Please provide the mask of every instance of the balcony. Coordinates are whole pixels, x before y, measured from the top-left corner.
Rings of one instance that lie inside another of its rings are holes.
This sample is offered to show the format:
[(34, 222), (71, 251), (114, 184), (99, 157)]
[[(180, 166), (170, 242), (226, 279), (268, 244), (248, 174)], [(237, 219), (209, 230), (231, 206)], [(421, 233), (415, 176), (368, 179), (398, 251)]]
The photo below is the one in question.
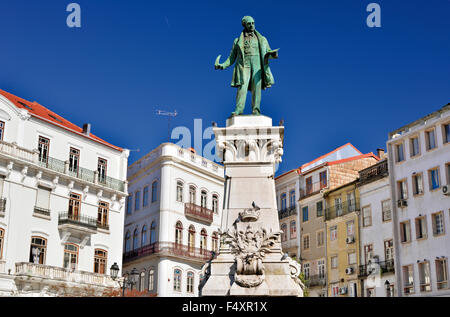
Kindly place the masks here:
[(309, 277), (306, 281), (306, 285), (307, 287), (324, 286), (326, 285), (326, 276), (324, 275), (311, 275), (313, 276), (309, 276)]
[(11, 143), (0, 140), (0, 152), (9, 156), (32, 163), (37, 163), (38, 159), (38, 154), (39, 152), (37, 150), (33, 151), (23, 148), (19, 146), (15, 143)]
[(284, 218), (286, 218), (292, 215), (297, 215), (297, 210), (295, 206), (291, 206), (287, 208), (279, 211), (278, 214), (280, 220)]
[(0, 216), (4, 216), (6, 211), (6, 198), (0, 198)]
[(377, 268), (376, 264), (380, 266), (379, 267), (381, 274), (395, 273), (395, 268), (393, 259), (390, 260), (381, 262), (376, 262), (375, 265), (371, 264), (371, 265), (366, 264), (364, 265), (360, 265), (359, 268), (358, 277), (366, 277), (372, 273), (372, 270), (376, 270)]
[(354, 199), (356, 200), (346, 201), (338, 205), (336, 205), (329, 207), (325, 209), (325, 220), (329, 220), (360, 210), (360, 204), (359, 199)]
[(392, 259), (387, 261), (381, 262), (379, 263), (381, 271), (382, 274), (391, 273), (395, 273), (394, 260)]
[(302, 186), (300, 189), (300, 199), (302, 199), (311, 195), (312, 195), (316, 194), (320, 192), (320, 190), (328, 188), (327, 187), (327, 183), (325, 182), (319, 182), (321, 181), (309, 184), (305, 184), (303, 188)]
[(209, 250), (191, 247), (185, 245), (168, 242), (156, 242), (131, 251), (127, 252), (123, 254), (123, 262), (129, 262), (137, 258), (150, 255), (169, 256), (185, 259), (185, 260), (203, 263), (211, 259), (213, 255), (213, 252)]
[(34, 280), (38, 279), (47, 280), (52, 283), (55, 281), (60, 281), (68, 283), (72, 282), (79, 284), (88, 284), (96, 286), (109, 287), (117, 287), (117, 282), (114, 282), (109, 276), (95, 273), (68, 269), (46, 265), (25, 262), (15, 263), (15, 273), (16, 279), (24, 281), (29, 281), (31, 277)]
[(387, 160), (384, 160), (374, 165), (360, 171), (359, 172), (359, 185), (362, 185), (382, 178), (387, 176), (388, 174), (388, 167)]
[(58, 217), (58, 221), (59, 229), (66, 231), (78, 233), (84, 233), (91, 234), (97, 232), (97, 218), (86, 216), (87, 215), (74, 214), (66, 212), (61, 212)]
[(192, 203), (185, 203), (185, 216), (192, 219), (210, 224), (213, 222), (213, 211), (204, 207), (202, 207)]
[(34, 213), (36, 214), (43, 215), (49, 217), (50, 217), (50, 210), (48, 209), (43, 208), (36, 206), (34, 208)]

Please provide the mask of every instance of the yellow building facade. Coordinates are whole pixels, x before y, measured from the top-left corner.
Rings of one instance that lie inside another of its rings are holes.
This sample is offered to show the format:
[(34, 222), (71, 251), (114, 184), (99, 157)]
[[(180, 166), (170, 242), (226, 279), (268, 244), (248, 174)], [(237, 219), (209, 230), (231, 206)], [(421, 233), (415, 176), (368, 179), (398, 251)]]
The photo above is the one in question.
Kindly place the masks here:
[(327, 275), (328, 297), (353, 297), (360, 296), (361, 292), (358, 280), (358, 274), (360, 262), (359, 233), (359, 221), (360, 205), (359, 192), (356, 186), (356, 180), (325, 193), (324, 196), (326, 203), (325, 218), (327, 237)]

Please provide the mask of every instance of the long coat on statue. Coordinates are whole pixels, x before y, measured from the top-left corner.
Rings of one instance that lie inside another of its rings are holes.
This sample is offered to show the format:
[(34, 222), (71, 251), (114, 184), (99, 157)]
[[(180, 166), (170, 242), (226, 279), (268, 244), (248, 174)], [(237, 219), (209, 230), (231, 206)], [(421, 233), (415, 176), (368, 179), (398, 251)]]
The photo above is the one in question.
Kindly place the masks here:
[[(236, 64), (234, 68), (231, 86), (236, 87), (243, 85), (244, 67), (244, 36), (243, 31), (239, 38), (235, 38), (233, 45), (230, 55), (226, 61), (222, 64), (224, 69), (228, 68), (230, 66), (236, 61)], [(270, 69), (268, 60), (273, 57), (264, 58), (269, 51), (271, 51), (270, 47), (266, 38), (259, 33), (255, 30), (256, 35), (259, 43), (260, 58), (262, 67), (262, 90), (271, 87), (274, 83), (274, 79)], [(249, 85), (249, 90), (251, 90), (251, 85)]]

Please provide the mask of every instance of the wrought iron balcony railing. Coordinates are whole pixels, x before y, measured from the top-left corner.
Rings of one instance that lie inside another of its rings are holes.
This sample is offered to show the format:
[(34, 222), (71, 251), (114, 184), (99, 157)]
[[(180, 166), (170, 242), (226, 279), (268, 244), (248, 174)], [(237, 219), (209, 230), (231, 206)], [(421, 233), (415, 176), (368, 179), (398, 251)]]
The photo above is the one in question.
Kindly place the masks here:
[(213, 221), (213, 211), (204, 207), (202, 207), (192, 203), (185, 203), (185, 216), (188, 217), (192, 218), (196, 220), (203, 221), (208, 223), (212, 223)]
[(50, 210), (48, 209), (43, 208), (36, 206), (34, 208), (34, 213), (41, 214), (41, 215), (50, 216)]
[(330, 220), (350, 213), (356, 211), (360, 210), (360, 204), (359, 199), (353, 199), (355, 200), (346, 201), (338, 205), (336, 205), (329, 207), (325, 209), (325, 218), (326, 220)]
[(379, 179), (384, 177), (388, 175), (388, 167), (387, 160), (384, 160), (374, 165), (359, 171), (359, 185), (360, 185)]
[(97, 228), (97, 218), (92, 217), (78, 214), (78, 215), (72, 213), (64, 212), (59, 214), (58, 221), (59, 225), (70, 224), (84, 227), (96, 230)]
[(288, 217), (292, 215), (296, 215), (297, 213), (296, 206), (291, 206), (287, 208), (279, 211), (278, 213), (279, 217), (279, 219), (282, 219)]
[(317, 182), (308, 184), (307, 182), (305, 185), (300, 188), (300, 199), (320, 192), (321, 189), (327, 188), (328, 185), (326, 181), (319, 181)]
[(359, 268), (358, 276), (361, 277), (365, 277), (373, 273), (374, 273), (378, 274), (377, 269), (382, 274), (390, 273), (394, 273), (395, 271), (394, 261), (393, 259), (381, 262), (376, 262), (373, 264), (368, 264), (360, 265)]
[(306, 286), (308, 287), (321, 286), (325, 286), (326, 284), (326, 275), (313, 275), (306, 279)]

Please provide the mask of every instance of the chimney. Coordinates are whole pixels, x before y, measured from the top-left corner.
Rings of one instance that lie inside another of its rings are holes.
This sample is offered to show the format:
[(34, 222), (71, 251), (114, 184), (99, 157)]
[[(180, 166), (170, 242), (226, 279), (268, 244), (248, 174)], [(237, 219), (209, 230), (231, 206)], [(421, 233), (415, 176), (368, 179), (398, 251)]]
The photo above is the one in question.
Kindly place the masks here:
[(86, 136), (90, 136), (91, 130), (91, 125), (90, 123), (86, 123), (84, 124), (83, 125), (83, 134), (88, 135)]
[(381, 159), (383, 159), (385, 155), (385, 150), (381, 148), (378, 148), (377, 151), (377, 156)]

